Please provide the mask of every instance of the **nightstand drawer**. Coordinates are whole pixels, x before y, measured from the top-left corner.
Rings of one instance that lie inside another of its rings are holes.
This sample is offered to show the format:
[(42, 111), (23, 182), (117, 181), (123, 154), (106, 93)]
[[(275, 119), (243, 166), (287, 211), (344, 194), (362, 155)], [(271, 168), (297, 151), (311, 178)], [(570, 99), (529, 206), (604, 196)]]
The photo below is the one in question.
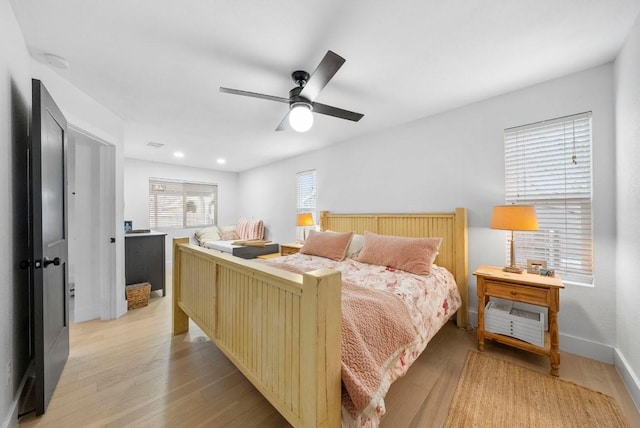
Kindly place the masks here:
[(550, 294), (548, 289), (528, 287), (516, 285), (512, 283), (505, 283), (489, 280), (485, 280), (485, 294), (488, 295), (511, 300), (529, 303), (534, 305), (547, 306), (550, 304)]

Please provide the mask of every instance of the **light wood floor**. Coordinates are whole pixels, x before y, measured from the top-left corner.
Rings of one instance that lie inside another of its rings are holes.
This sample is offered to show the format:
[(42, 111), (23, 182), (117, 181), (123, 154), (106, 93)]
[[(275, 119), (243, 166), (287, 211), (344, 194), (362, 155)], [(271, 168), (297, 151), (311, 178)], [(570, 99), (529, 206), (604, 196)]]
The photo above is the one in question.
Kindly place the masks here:
[[(27, 414), (21, 419), (20, 426), (73, 427), (289, 427), (286, 422), (210, 341), (199, 341), (204, 335), (195, 327), (186, 335), (171, 337), (170, 289), (166, 297), (152, 296), (149, 306), (131, 311), (116, 321), (93, 321), (71, 325), (70, 333), (71, 347), (70, 356), (46, 414), (39, 418)], [(442, 427), (467, 353), (476, 348), (475, 332), (458, 329), (450, 322), (433, 340), (405, 377), (396, 381), (386, 397), (387, 415), (383, 418), (382, 428), (418, 427)], [(616, 398), (632, 426), (640, 426), (640, 415), (614, 367), (570, 354), (561, 353), (560, 377), (597, 390)], [(489, 342), (485, 352), (543, 372), (548, 372), (548, 359)]]

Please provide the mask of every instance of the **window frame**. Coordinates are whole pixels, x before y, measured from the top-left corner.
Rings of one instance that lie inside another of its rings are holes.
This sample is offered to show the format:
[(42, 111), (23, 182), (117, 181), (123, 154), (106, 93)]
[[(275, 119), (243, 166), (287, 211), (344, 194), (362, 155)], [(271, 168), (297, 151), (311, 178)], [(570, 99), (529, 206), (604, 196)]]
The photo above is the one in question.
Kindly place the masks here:
[[(300, 227), (296, 226), (296, 240), (302, 242), (305, 235), (311, 229), (315, 229), (319, 222), (319, 213), (317, 207), (317, 173), (316, 169), (311, 169), (309, 170), (301, 171), (296, 173), (296, 214), (311, 213), (314, 220), (314, 226)], [(310, 185), (302, 185), (304, 180), (310, 180)]]
[[(150, 228), (160, 230), (183, 229), (199, 228), (217, 225), (218, 213), (218, 185), (214, 183), (201, 182), (149, 177), (148, 198), (149, 222)], [(177, 205), (174, 208), (179, 208), (176, 213), (165, 212), (163, 217), (163, 211), (158, 209), (160, 192), (158, 187), (169, 188), (170, 192), (166, 195), (176, 197), (173, 201), (169, 200), (165, 203)], [(202, 211), (199, 215), (204, 222), (199, 221), (194, 224), (190, 218), (188, 208), (193, 201), (193, 197), (201, 201), (195, 201), (196, 205), (200, 202), (200, 207)], [(213, 205), (213, 210), (207, 214), (205, 204)], [(176, 221), (180, 217), (180, 224)]]
[[(515, 232), (516, 264), (526, 266), (527, 259), (541, 259), (547, 261), (547, 268), (556, 270), (565, 283), (594, 286), (593, 205), (593, 135), (592, 112), (585, 112), (506, 129), (504, 131), (505, 157), (505, 204), (535, 205), (540, 229), (534, 232)], [(510, 232), (505, 239), (505, 259), (509, 259)]]

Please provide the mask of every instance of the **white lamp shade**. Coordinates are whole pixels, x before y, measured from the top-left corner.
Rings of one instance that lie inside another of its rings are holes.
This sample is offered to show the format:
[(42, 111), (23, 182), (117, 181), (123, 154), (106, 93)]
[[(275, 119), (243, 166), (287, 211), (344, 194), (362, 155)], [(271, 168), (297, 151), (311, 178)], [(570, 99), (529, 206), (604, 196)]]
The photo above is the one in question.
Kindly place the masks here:
[(289, 122), (291, 126), (295, 131), (300, 132), (306, 132), (312, 127), (313, 123), (313, 115), (311, 111), (310, 107), (305, 104), (295, 104), (289, 114)]

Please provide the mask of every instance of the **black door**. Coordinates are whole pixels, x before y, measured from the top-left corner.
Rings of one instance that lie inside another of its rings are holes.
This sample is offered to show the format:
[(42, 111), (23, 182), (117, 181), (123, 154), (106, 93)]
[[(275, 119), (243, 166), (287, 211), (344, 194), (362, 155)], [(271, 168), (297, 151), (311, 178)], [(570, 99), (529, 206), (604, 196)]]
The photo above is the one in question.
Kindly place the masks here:
[(33, 291), (33, 344), (35, 368), (34, 393), (36, 416), (45, 412), (66, 362), (69, 352), (69, 341), (68, 290), (67, 286), (68, 272), (66, 170), (67, 126), (66, 120), (41, 82), (34, 79), (32, 83), (32, 112), (30, 166), (31, 238)]

